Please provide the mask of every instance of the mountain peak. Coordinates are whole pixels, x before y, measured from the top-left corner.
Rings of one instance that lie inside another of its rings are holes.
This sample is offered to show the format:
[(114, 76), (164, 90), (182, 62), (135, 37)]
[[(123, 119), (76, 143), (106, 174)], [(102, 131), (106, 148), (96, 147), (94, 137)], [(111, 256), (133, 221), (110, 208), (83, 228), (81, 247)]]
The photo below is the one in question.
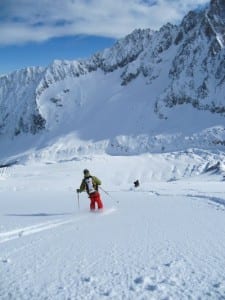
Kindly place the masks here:
[(218, 26), (224, 26), (225, 24), (225, 1), (223, 0), (212, 0), (210, 4), (209, 8), (207, 12), (207, 14), (211, 19), (214, 24)]
[(224, 21), (225, 21), (225, 1), (223, 0), (211, 0), (210, 4), (210, 8), (211, 12), (218, 16)]

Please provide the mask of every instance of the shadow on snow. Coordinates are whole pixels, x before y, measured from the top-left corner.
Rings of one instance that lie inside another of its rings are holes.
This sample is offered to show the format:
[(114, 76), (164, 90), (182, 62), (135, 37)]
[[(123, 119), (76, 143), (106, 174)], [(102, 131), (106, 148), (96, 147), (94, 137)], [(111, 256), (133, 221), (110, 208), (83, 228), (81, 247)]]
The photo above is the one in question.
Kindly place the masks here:
[(31, 214), (7, 214), (4, 216), (9, 216), (24, 217), (44, 217), (53, 216), (57, 216), (72, 215), (72, 213), (35, 213)]

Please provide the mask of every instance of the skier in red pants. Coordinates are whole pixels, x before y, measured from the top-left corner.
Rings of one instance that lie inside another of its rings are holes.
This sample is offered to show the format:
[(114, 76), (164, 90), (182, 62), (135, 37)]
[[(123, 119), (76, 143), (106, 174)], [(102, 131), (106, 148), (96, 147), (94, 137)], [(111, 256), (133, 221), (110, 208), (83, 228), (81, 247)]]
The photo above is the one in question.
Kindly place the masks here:
[(101, 199), (100, 194), (98, 191), (98, 186), (101, 185), (101, 181), (96, 177), (91, 175), (90, 174), (89, 170), (86, 169), (82, 172), (84, 173), (84, 177), (82, 181), (79, 189), (77, 189), (77, 192), (80, 193), (86, 190), (87, 194), (88, 193), (90, 200), (90, 210), (95, 210), (96, 203), (99, 210), (103, 208), (103, 204)]

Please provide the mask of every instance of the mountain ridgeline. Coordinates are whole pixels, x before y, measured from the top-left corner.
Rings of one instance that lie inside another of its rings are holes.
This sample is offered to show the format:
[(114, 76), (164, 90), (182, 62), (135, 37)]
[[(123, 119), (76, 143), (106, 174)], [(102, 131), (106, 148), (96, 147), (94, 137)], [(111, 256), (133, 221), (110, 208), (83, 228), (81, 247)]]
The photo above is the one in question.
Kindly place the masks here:
[[(15, 139), (22, 134), (42, 135), (46, 132), (54, 132), (68, 133), (75, 130), (82, 141), (92, 139), (97, 142), (108, 138), (112, 146), (118, 136), (126, 136), (126, 145), (132, 136), (147, 136), (149, 145), (151, 139), (155, 139), (161, 134), (170, 134), (179, 139), (181, 128), (177, 128), (171, 120), (179, 116), (189, 127), (192, 122), (189, 118), (186, 108), (192, 112), (199, 111), (207, 119), (214, 120), (208, 124), (206, 120), (202, 128), (194, 128), (189, 135), (190, 140), (195, 140), (197, 131), (200, 136), (214, 132), (213, 138), (209, 138), (208, 144), (225, 147), (225, 128), (223, 128), (225, 112), (225, 2), (221, 0), (212, 0), (206, 9), (189, 12), (179, 25), (166, 24), (156, 32), (150, 29), (142, 30), (138, 29), (122, 39), (117, 41), (112, 47), (96, 54), (86, 60), (72, 61), (60, 61), (56, 60), (47, 68), (31, 67), (0, 77), (0, 136)], [(183, 143), (187, 138), (187, 132), (183, 137)], [(88, 130), (83, 129), (87, 125)]]

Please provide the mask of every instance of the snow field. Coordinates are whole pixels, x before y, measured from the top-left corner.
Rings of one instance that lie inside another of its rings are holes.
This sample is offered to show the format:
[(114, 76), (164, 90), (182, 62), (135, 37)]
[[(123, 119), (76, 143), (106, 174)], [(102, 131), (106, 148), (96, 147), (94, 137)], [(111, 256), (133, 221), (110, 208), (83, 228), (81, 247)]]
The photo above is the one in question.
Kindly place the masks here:
[[(224, 184), (219, 174), (189, 177), (167, 182), (154, 172), (154, 176), (150, 176), (150, 171), (156, 170), (156, 157), (152, 158), (151, 163), (143, 157), (123, 158), (105, 156), (81, 161), (56, 164), (32, 164), (8, 168), (8, 176), (0, 182), (0, 266), (1, 270), (0, 285), (0, 299), (36, 299), (93, 299), (215, 299), (224, 299), (225, 295), (224, 249), (225, 245), (225, 201)], [(103, 212), (89, 213), (89, 201), (85, 193), (80, 194), (80, 208), (78, 207), (77, 196), (74, 192), (79, 185), (82, 177), (82, 170), (87, 167), (104, 182), (102, 188), (110, 194), (101, 193), (105, 207)], [(142, 174), (141, 186), (137, 190), (132, 187), (133, 179)], [(184, 166), (179, 162), (176, 168), (183, 175)], [(149, 171), (140, 163), (141, 159), (147, 163)], [(168, 170), (163, 163), (160, 172)], [(164, 178), (172, 176), (167, 173)], [(134, 171), (139, 169), (140, 173)]]

